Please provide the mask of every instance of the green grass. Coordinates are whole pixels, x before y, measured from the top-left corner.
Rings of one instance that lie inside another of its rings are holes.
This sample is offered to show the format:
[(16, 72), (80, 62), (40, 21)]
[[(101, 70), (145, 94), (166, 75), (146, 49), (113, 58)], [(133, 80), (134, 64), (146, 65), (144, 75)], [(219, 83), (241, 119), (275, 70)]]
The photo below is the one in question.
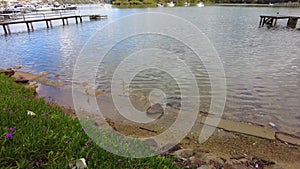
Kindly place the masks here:
[[(104, 146), (110, 146), (113, 148), (123, 143), (119, 151), (129, 153), (125, 155), (131, 155), (131, 153), (141, 153), (151, 151), (140, 147), (145, 147), (142, 142), (135, 140), (131, 140), (125, 139), (121, 136), (113, 132), (107, 131), (102, 131), (91, 129), (92, 132), (96, 132), (99, 138), (91, 142), (91, 140), (84, 131), (78, 120), (74, 120), (69, 116), (64, 115), (61, 108), (54, 107), (48, 104), (42, 99), (36, 99), (31, 90), (27, 89), (23, 86), (14, 83), (12, 79), (0, 74), (0, 142), (1, 146), (0, 155), (0, 168), (68, 168), (69, 162), (78, 159), (83, 158), (87, 159), (88, 168), (178, 168), (171, 158), (162, 156), (157, 156), (140, 159), (122, 157), (115, 155), (108, 151), (103, 149), (95, 143), (95, 141)], [(33, 111), (37, 116), (31, 116), (27, 115), (27, 110)], [(6, 138), (7, 133), (13, 134), (12, 138)], [(130, 147), (129, 142), (139, 147)], [(87, 121), (85, 127), (91, 127)], [(11, 131), (10, 128), (15, 128), (15, 131)]]

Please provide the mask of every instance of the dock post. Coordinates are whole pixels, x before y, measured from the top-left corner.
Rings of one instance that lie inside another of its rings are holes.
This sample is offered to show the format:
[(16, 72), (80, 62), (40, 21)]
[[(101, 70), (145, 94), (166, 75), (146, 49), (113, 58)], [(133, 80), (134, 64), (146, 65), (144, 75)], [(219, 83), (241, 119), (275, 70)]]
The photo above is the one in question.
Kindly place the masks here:
[(266, 22), (265, 17), (263, 17), (263, 21), (262, 26), (264, 26), (265, 22)]
[(291, 17), (288, 19), (287, 26), (287, 27), (292, 28), (296, 28), (297, 23), (298, 19), (293, 17)]
[(64, 26), (65, 24), (64, 19), (62, 19), (62, 22)]
[(262, 25), (262, 19), (264, 18), (260, 17), (260, 20), (259, 27), (263, 26)]
[(53, 21), (49, 20), (51, 29), (53, 26), (52, 27), (52, 22)]
[(82, 17), (80, 15), (80, 23), (82, 23)]
[(68, 26), (68, 19), (66, 17), (66, 23)]
[(30, 23), (26, 22), (26, 27), (27, 25), (28, 32), (30, 32), (30, 29), (29, 24)]
[(49, 27), (49, 25), (47, 20), (46, 19), (46, 25), (48, 29)]
[(77, 25), (78, 24), (78, 20), (76, 15), (75, 20)]
[(277, 23), (277, 18), (276, 18), (273, 26), (276, 27)]
[(30, 22), (31, 30), (34, 31), (34, 28), (32, 22)]
[(8, 34), (11, 34), (11, 31), (8, 23), (7, 28)]
[(8, 34), (6, 28), (4, 24), (3, 27), (5, 35), (7, 35)]

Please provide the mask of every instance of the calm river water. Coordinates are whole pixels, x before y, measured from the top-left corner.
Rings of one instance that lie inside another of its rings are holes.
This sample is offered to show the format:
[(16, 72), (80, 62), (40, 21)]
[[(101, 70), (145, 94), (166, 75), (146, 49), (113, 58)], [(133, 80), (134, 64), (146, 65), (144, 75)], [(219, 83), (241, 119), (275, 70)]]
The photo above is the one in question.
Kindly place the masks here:
[[(258, 28), (260, 14), (273, 14), (277, 12), (284, 15), (300, 15), (300, 10), (296, 8), (234, 7), (224, 7), (210, 6), (202, 8), (189, 7), (145, 9), (105, 9), (92, 5), (84, 5), (79, 8), (78, 13), (83, 14), (98, 13), (109, 16), (107, 20), (91, 21), (85, 20), (83, 24), (76, 25), (74, 21), (70, 20), (70, 25), (62, 26), (60, 21), (54, 22), (54, 27), (50, 29), (45, 29), (45, 23), (36, 23), (34, 32), (27, 33), (25, 25), (11, 25), (12, 35), (4, 36), (1, 28), (0, 33), (0, 68), (23, 65), (22, 70), (36, 72), (45, 71), (61, 75), (60, 77), (66, 84), (70, 84), (76, 59), (84, 45), (96, 32), (107, 24), (124, 16), (145, 12), (160, 12), (174, 15), (185, 19), (200, 29), (207, 37), (217, 52), (223, 64), (226, 76), (227, 86), (227, 95), (224, 116), (228, 118), (246, 121), (251, 121), (267, 125), (271, 122), (275, 123), (278, 129), (296, 135), (300, 135), (300, 35), (300, 31), (281, 28), (277, 29)], [(121, 56), (124, 51), (137, 49), (136, 44), (142, 42), (147, 46), (157, 47), (164, 46), (164, 49), (177, 50), (179, 54), (187, 54), (191, 51), (176, 40), (161, 36), (148, 34), (144, 36), (136, 36), (119, 43), (107, 57), (97, 76), (98, 88), (107, 87), (112, 73), (115, 69), (118, 61), (121, 57), (114, 59), (115, 55)], [(146, 92), (153, 87), (169, 91), (170, 98), (175, 98), (179, 93), (177, 84), (168, 74), (155, 70), (149, 70), (138, 73), (130, 87)], [(202, 63), (193, 60), (193, 56), (181, 58), (189, 63), (198, 83), (201, 96), (201, 110), (207, 110), (210, 102), (210, 86), (207, 73)], [(121, 26), (125, 33), (134, 28), (136, 23), (133, 21)], [(99, 39), (99, 48), (106, 44), (100, 44), (114, 37), (103, 35)], [(134, 60), (127, 61), (134, 67), (139, 63)], [(178, 71), (178, 76), (185, 77), (184, 72)], [(146, 30), (149, 25), (154, 26), (150, 23), (144, 25)], [(278, 25), (286, 25), (281, 20)], [(165, 64), (171, 67), (180, 66)], [(163, 52), (162, 57), (167, 54)]]

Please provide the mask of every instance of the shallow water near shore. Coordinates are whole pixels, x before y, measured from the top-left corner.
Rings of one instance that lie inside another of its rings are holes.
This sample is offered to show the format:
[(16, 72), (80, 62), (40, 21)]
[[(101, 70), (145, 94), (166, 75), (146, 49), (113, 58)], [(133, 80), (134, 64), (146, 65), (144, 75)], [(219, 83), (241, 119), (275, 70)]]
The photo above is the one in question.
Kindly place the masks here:
[[(278, 130), (300, 136), (299, 114), (300, 106), (300, 60), (299, 56), (300, 32), (283, 28), (277, 29), (258, 28), (259, 14), (274, 14), (278, 11), (283, 15), (300, 15), (299, 9), (289, 8), (267, 8), (225, 7), (211, 6), (203, 8), (187, 8), (181, 7), (177, 8), (141, 9), (104, 9), (89, 5), (80, 6), (78, 13), (98, 13), (109, 16), (107, 20), (91, 21), (86, 21), (82, 24), (77, 25), (70, 20), (70, 25), (62, 26), (57, 21), (53, 29), (45, 29), (44, 23), (36, 24), (35, 32), (27, 33), (25, 25), (18, 25), (10, 27), (14, 34), (8, 36), (0, 35), (1, 53), (0, 57), (1, 61), (0, 67), (12, 67), (16, 65), (23, 65), (22, 70), (35, 73), (45, 71), (55, 74), (60, 74), (59, 79), (65, 81), (65, 88), (59, 89), (57, 93), (51, 92), (44, 92), (44, 97), (50, 96), (68, 106), (70, 97), (63, 95), (64, 90), (70, 90), (73, 70), (78, 55), (84, 45), (95, 32), (106, 24), (127, 15), (144, 12), (161, 12), (178, 16), (189, 21), (200, 29), (208, 38), (214, 46), (222, 61), (226, 75), (227, 85), (227, 96), (224, 117), (235, 120), (256, 122), (268, 126), (269, 122), (275, 123)], [(131, 89), (142, 91), (147, 94), (148, 90), (157, 86), (168, 91), (170, 96), (174, 98), (179, 94), (177, 86), (168, 75), (154, 71), (141, 72), (130, 85)], [(201, 111), (207, 111), (210, 103), (210, 84), (204, 65), (189, 58), (185, 60), (192, 64), (195, 71), (201, 97)], [(115, 61), (108, 59), (105, 66), (107, 69), (100, 68), (97, 80), (97, 88), (106, 90), (109, 86), (109, 79), (112, 73), (110, 68), (116, 65)], [(182, 49), (182, 53), (189, 52), (181, 48), (181, 44), (169, 39), (161, 39), (160, 43), (178, 49)], [(121, 45), (119, 49), (121, 51), (134, 46), (139, 39), (127, 40), (127, 45)], [(157, 37), (148, 37), (149, 43), (155, 42)], [(101, 38), (110, 38), (103, 35), (99, 40), (99, 47), (101, 47)], [(129, 27), (124, 26), (124, 32), (128, 31)], [(181, 72), (177, 72), (181, 77), (186, 76)], [(278, 25), (285, 25), (285, 22), (279, 22)], [(139, 63), (131, 62), (133, 67)], [(50, 78), (57, 80), (54, 76)]]

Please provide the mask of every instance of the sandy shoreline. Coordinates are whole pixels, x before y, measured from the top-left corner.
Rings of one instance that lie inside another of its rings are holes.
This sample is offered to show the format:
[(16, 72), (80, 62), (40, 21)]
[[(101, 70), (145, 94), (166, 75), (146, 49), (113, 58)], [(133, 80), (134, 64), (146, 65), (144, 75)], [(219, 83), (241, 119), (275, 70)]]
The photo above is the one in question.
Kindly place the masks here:
[[(249, 159), (258, 158), (268, 160), (274, 162), (276, 165), (266, 166), (267, 167), (284, 168), (291, 169), (300, 168), (300, 138), (281, 132), (277, 132), (273, 130), (259, 125), (239, 122), (223, 119), (222, 118), (214, 133), (206, 142), (200, 144), (198, 141), (199, 133), (204, 125), (210, 125), (207, 119), (214, 120), (215, 117), (206, 112), (199, 112), (199, 114), (195, 124), (191, 131), (179, 144), (184, 149), (188, 149), (199, 150), (211, 153), (221, 158), (228, 159), (236, 159), (240, 158)], [(94, 115), (90, 114), (85, 114), (75, 115), (73, 110), (65, 108), (65, 111), (81, 119), (90, 119), (95, 120), (95, 126), (101, 126), (101, 123), (107, 123), (113, 128), (122, 134), (134, 137), (145, 137), (154, 136), (166, 130), (176, 117), (176, 109), (168, 109), (169, 113), (166, 115), (156, 123), (150, 124), (135, 124), (121, 118), (115, 118), (114, 113), (111, 113), (109, 109), (105, 110), (107, 111), (106, 122)], [(16, 71), (15, 72), (14, 78), (18, 79), (22, 79), (28, 83), (30, 81), (34, 81), (40, 84), (53, 87), (41, 87), (37, 89), (38, 93), (45, 96), (47, 95), (46, 88), (54, 90), (57, 89), (57, 94), (64, 90), (56, 87), (62, 87), (62, 84), (45, 78), (46, 74), (34, 75), (26, 72)], [(140, 109), (145, 109), (149, 106), (138, 98), (134, 98), (132, 101), (139, 105), (143, 105)], [(71, 90), (66, 90), (64, 94), (68, 95), (69, 99), (66, 101), (70, 103), (62, 103), (62, 105), (72, 104), (71, 96), (72, 96)], [(104, 100), (111, 97), (108, 93), (100, 92), (98, 97)], [(55, 94), (53, 91), (47, 91)]]

